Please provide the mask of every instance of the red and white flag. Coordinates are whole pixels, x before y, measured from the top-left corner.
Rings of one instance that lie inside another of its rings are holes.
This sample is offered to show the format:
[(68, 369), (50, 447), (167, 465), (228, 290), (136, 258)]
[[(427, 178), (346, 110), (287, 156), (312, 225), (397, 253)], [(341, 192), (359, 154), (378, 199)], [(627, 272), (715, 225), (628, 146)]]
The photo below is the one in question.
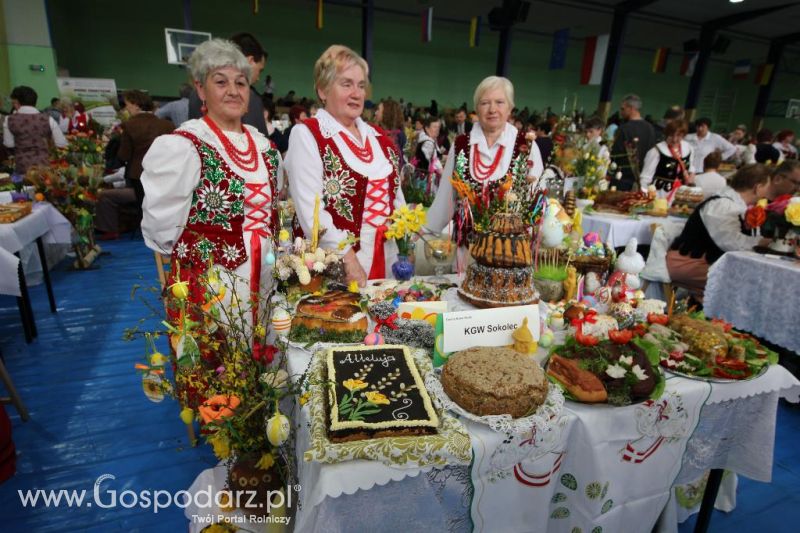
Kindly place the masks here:
[(583, 85), (598, 85), (601, 83), (607, 52), (609, 40), (609, 34), (587, 37), (585, 41), (580, 83)]
[(696, 51), (691, 53), (685, 53), (680, 67), (680, 75), (687, 77), (693, 76), (695, 68), (699, 54)]
[(433, 7), (428, 7), (422, 14), (422, 27), (421, 40), (426, 43), (432, 41), (432, 33), (433, 11)]

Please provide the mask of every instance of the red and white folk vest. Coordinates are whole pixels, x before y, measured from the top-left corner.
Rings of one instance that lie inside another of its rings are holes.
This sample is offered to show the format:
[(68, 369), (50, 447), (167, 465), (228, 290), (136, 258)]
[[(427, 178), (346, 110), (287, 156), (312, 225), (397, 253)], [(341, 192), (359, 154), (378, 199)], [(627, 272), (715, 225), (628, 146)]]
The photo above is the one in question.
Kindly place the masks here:
[[(454, 142), (455, 172), (465, 184), (472, 189), (477, 197), (486, 196), (487, 203), (492, 201), (497, 194), (497, 190), (505, 180), (501, 178), (490, 181), (476, 179), (471, 170), (473, 166), (472, 153), (473, 147), (470, 143), (470, 133), (457, 136)], [(509, 165), (505, 171), (504, 175), (517, 172), (524, 173), (524, 176), (514, 176), (515, 179), (526, 177), (529, 169), (528, 160), (530, 148), (525, 138), (525, 132), (520, 130), (517, 135)], [(453, 235), (458, 245), (467, 245), (467, 240), (473, 229), (470, 217), (466, 217), (463, 211), (463, 206), (457, 206), (454, 215), (454, 223), (457, 231)], [(465, 219), (468, 223), (464, 224)]]
[[(207, 268), (210, 261), (232, 271), (248, 261), (244, 240), (244, 230), (252, 233), (251, 252), (255, 254), (253, 242), (256, 238), (260, 249), (260, 237), (276, 236), (278, 223), (276, 190), (279, 161), (278, 152), (273, 146), (261, 154), (268, 174), (268, 184), (249, 184), (233, 171), (215, 148), (187, 131), (177, 130), (173, 133), (191, 140), (201, 160), (200, 179), (192, 194), (191, 208), (183, 230), (171, 253), (173, 266), (179, 263), (181, 270), (181, 279), (190, 283), (190, 301), (202, 304), (203, 291), (198, 278)], [(259, 274), (261, 265), (252, 265)], [(245, 206), (250, 208), (249, 215), (245, 215)], [(263, 190), (268, 186), (270, 192), (266, 195)]]
[[(323, 192), (322, 197), (324, 209), (331, 215), (334, 226), (340, 230), (346, 231), (356, 237), (360, 237), (362, 223), (370, 224), (377, 229), (376, 246), (382, 247), (384, 242), (383, 233), (386, 229), (385, 220), (394, 212), (394, 204), (399, 184), (399, 157), (393, 142), (382, 130), (373, 126), (379, 134), (376, 137), (381, 150), (392, 166), (391, 174), (380, 180), (371, 180), (366, 176), (355, 171), (349, 166), (332, 137), (327, 139), (322, 133), (317, 118), (310, 118), (303, 121), (315, 139), (323, 166)], [(381, 271), (374, 260), (372, 269), (376, 272)], [(355, 241), (354, 250), (359, 251), (359, 241)], [(382, 271), (379, 276), (370, 274), (370, 278), (384, 276)], [(376, 250), (376, 254), (382, 257), (382, 253)]]

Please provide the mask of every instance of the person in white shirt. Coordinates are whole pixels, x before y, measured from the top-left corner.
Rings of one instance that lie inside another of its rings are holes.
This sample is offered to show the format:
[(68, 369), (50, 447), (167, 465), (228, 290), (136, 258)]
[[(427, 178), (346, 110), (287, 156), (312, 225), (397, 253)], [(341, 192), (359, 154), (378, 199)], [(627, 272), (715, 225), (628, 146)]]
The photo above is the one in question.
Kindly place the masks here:
[(793, 130), (785, 129), (777, 133), (775, 142), (773, 143), (773, 147), (780, 151), (784, 159), (798, 159), (798, 153), (797, 149), (794, 145), (795, 139), (795, 134)]
[(706, 156), (715, 151), (720, 151), (724, 162), (737, 154), (736, 147), (720, 135), (710, 131), (711, 123), (711, 119), (703, 117), (695, 120), (696, 133), (687, 135), (686, 140), (693, 148), (695, 155), (693, 167), (692, 171), (696, 173), (703, 173), (703, 163)]
[(67, 142), (61, 130), (55, 120), (48, 114), (39, 112), (35, 107), (38, 96), (34, 89), (26, 86), (19, 86), (12, 90), (11, 97), (14, 114), (6, 117), (3, 130), (3, 142), (6, 147), (15, 149), (15, 172), (22, 175), (26, 173), (29, 168), (35, 165), (49, 165), (50, 156), (48, 147), (51, 142), (60, 148), (67, 147)]
[(484, 79), (475, 90), (474, 103), (478, 116), (478, 121), (467, 134), (456, 137), (446, 161), (437, 194), (428, 212), (426, 226), (430, 231), (441, 231), (452, 219), (454, 223), (452, 237), (460, 247), (459, 252), (463, 257), (469, 236), (475, 230), (469, 218), (476, 208), (469, 206), (466, 198), (457, 198), (451, 180), (456, 172), (462, 184), (479, 197), (484, 197), (490, 201), (496, 197), (510, 170), (523, 169), (528, 180), (535, 184), (545, 168), (537, 144), (528, 141), (524, 133), (507, 122), (514, 105), (514, 88), (509, 80), (503, 77), (491, 76)]
[[(189, 67), (199, 96), (207, 108), (204, 118), (187, 120), (175, 132), (156, 137), (142, 162), (141, 182), (145, 192), (141, 227), (145, 243), (151, 249), (172, 258), (170, 285), (178, 280), (189, 282), (189, 302), (203, 306), (205, 289), (203, 281), (208, 265), (213, 262), (220, 281), (227, 289), (221, 304), (235, 316), (243, 302), (254, 302), (242, 317), (251, 326), (263, 318), (264, 302), (272, 287), (272, 263), (269, 259), (275, 242), (273, 231), (277, 218), (275, 197), (281, 162), (280, 154), (257, 129), (241, 122), (249, 106), (251, 65), (234, 42), (214, 38), (199, 45), (189, 58)], [(262, 297), (254, 300), (250, 297), (255, 293)], [(249, 332), (255, 336), (255, 328), (250, 328)]]
[(695, 176), (695, 185), (703, 190), (704, 198), (708, 198), (721, 192), (727, 185), (726, 178), (717, 172), (722, 160), (721, 155), (717, 150), (706, 156), (704, 163), (704, 172)]
[(390, 137), (361, 119), (369, 87), (367, 62), (351, 49), (341, 45), (334, 45), (326, 49), (314, 65), (315, 90), (324, 106), (315, 115), (292, 127), (286, 159), (290, 195), (295, 205), (297, 221), (304, 234), (309, 237), (312, 232), (315, 200), (320, 199), (319, 225), (326, 230), (319, 242), (319, 247), (336, 249), (340, 243), (356, 242), (345, 247), (342, 258), (348, 280), (364, 286), (367, 280), (389, 277), (398, 251), (395, 242), (384, 238), (391, 214), (406, 203), (399, 185), (399, 154)]
[(690, 217), (681, 233), (672, 244), (667, 256), (667, 266), (670, 278), (675, 285), (689, 289), (695, 298), (701, 301), (708, 275), (708, 268), (726, 252), (751, 250), (756, 245), (768, 245), (769, 239), (751, 236), (743, 221), (748, 206), (755, 204), (757, 200), (768, 195), (770, 178), (770, 170), (766, 166), (759, 164), (744, 166), (731, 178), (730, 186), (725, 187), (720, 193), (709, 198), (699, 205)]
[(642, 191), (647, 191), (652, 183), (658, 194), (665, 197), (673, 188), (677, 179), (684, 185), (692, 185), (694, 181), (694, 174), (691, 170), (694, 166), (695, 153), (690, 144), (684, 140), (688, 127), (687, 122), (681, 119), (668, 122), (664, 129), (665, 140), (658, 143), (647, 152), (640, 176), (640, 186)]

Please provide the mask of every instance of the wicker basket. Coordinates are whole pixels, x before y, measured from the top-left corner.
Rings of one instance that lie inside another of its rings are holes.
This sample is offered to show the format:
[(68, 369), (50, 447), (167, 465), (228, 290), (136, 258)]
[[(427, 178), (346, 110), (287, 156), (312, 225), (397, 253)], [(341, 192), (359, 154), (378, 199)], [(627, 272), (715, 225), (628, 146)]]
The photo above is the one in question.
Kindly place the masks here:
[[(584, 275), (589, 272), (594, 272), (598, 274), (603, 278), (611, 269), (612, 265), (612, 258), (614, 251), (607, 246), (609, 245), (604, 245), (606, 253), (604, 257), (571, 255), (570, 265), (575, 267), (578, 274)], [(568, 251), (561, 252), (560, 261), (565, 265), (570, 256)]]

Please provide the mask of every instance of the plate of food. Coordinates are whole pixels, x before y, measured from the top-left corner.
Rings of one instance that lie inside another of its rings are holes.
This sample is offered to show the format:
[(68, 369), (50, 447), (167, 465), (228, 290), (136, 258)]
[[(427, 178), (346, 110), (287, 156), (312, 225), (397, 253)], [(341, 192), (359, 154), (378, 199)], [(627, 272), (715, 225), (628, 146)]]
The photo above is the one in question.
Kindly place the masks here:
[(776, 353), (764, 347), (753, 336), (733, 330), (730, 325), (722, 321), (708, 321), (699, 316), (676, 315), (671, 318), (668, 326), (653, 324), (643, 338), (655, 346), (659, 352), (659, 365), (671, 373), (689, 378), (721, 383), (726, 383), (754, 379), (766, 372), (769, 366), (777, 363), (778, 357)]
[(602, 339), (578, 331), (575, 336), (569, 336), (564, 345), (553, 347), (546, 365), (546, 373), (551, 382), (563, 389), (566, 399), (582, 403), (606, 403), (617, 407), (659, 398), (665, 389), (665, 379), (658, 366), (658, 352), (655, 346), (642, 338), (637, 337), (633, 330), (613, 330), (608, 332), (608, 339)]
[(402, 302), (415, 302), (436, 301), (441, 300), (441, 296), (448, 288), (457, 286), (454, 284), (443, 284), (439, 285), (419, 280), (413, 280), (406, 282), (399, 282), (395, 280), (385, 280), (368, 285), (363, 292), (368, 296), (371, 302), (375, 303), (381, 301), (393, 301), (397, 305)]

